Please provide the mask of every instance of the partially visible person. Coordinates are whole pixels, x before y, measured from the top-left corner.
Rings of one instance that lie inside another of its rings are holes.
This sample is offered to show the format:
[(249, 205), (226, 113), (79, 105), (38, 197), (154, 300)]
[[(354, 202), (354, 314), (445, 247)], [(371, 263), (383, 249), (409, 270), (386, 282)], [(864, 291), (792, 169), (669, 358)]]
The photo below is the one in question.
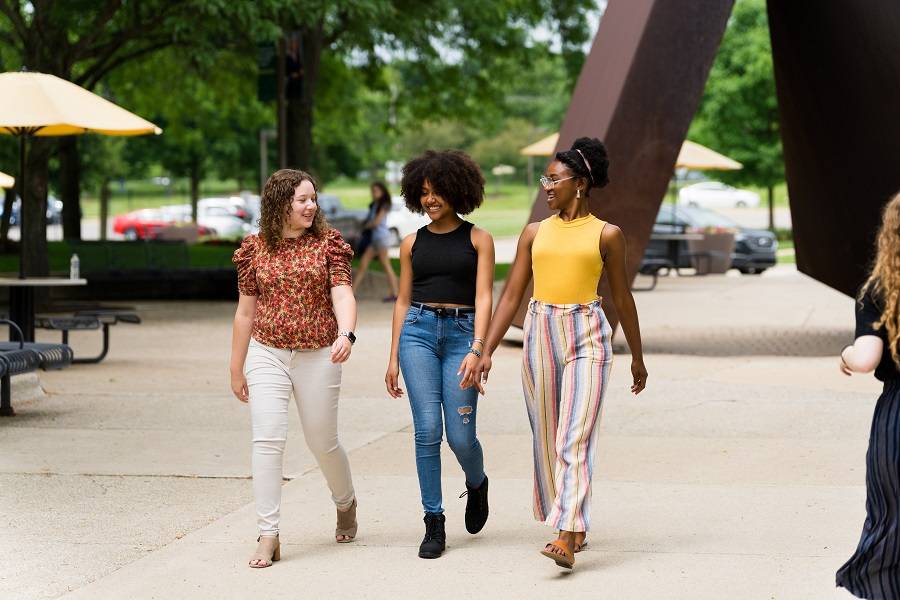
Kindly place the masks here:
[(392, 238), (390, 231), (387, 225), (387, 217), (391, 209), (392, 203), (391, 195), (384, 183), (377, 181), (371, 185), (372, 200), (370, 204), (365, 226), (366, 245), (362, 252), (360, 263), (356, 276), (356, 283), (357, 289), (362, 284), (372, 259), (377, 256), (387, 277), (391, 295), (382, 299), (386, 302), (392, 302), (396, 300), (398, 293), (398, 283), (388, 253)]
[(574, 567), (574, 555), (586, 546), (590, 520), (591, 482), (600, 413), (612, 363), (611, 329), (597, 293), (600, 277), (605, 272), (631, 353), (632, 393), (639, 394), (645, 387), (648, 373), (643, 361), (638, 315), (627, 276), (625, 236), (617, 226), (599, 219), (590, 211), (590, 190), (606, 186), (609, 161), (604, 145), (598, 139), (578, 138), (571, 149), (557, 153), (540, 178), (552, 217), (527, 225), (519, 238), (516, 255), (506, 286), (492, 318), (483, 353), (469, 383), (485, 382), (492, 365), (492, 354), (509, 327), (532, 278), (535, 286), (525, 316), (522, 375), (526, 406), (533, 435), (534, 485), (533, 517), (558, 531), (558, 538), (545, 545), (540, 552), (565, 569)]
[(398, 399), (403, 393), (398, 381), (401, 370), (408, 389), (414, 427), (416, 463), (426, 530), (417, 556), (429, 559), (441, 557), (446, 545), (445, 521), (441, 482), (441, 441), (445, 428), (448, 443), (464, 473), (467, 501), (464, 523), (469, 534), (479, 533), (488, 519), (488, 479), (484, 471), (483, 450), (477, 436), (478, 390), (462, 383), (469, 379), (483, 348), (491, 313), (494, 266), (494, 244), (490, 233), (459, 217), (473, 212), (484, 200), (484, 179), (477, 164), (462, 151), (427, 152), (404, 165), (401, 187), (409, 211), (426, 214), (432, 222), (402, 240), (400, 251), (401, 273), (400, 292), (394, 308), (390, 357), (385, 379), (388, 394)]
[(896, 194), (883, 210), (881, 226), (877, 238), (877, 250), (873, 268), (858, 297), (856, 305), (855, 343), (845, 347), (840, 354), (839, 371), (848, 376), (854, 373), (874, 373), (875, 378), (883, 382), (883, 390), (875, 406), (866, 459), (866, 517), (856, 552), (836, 573), (836, 584), (859, 598), (884, 600), (900, 598), (900, 194)]
[(338, 407), (342, 365), (351, 355), (358, 310), (351, 285), (350, 261), (353, 252), (336, 230), (328, 226), (317, 204), (317, 185), (309, 174), (287, 168), (274, 173), (265, 184), (261, 200), (261, 234), (248, 236), (232, 258), (238, 273), (239, 301), (234, 321), (230, 367), (232, 392), (242, 402), (249, 402), (252, 431), (252, 472), (258, 531), (258, 547), (248, 563), (252, 568), (267, 568), (280, 559), (280, 516), (284, 450), (288, 428), (288, 404), (292, 394), (296, 402), (305, 438), (329, 486), (337, 512), (336, 543), (351, 542), (357, 534), (356, 499), (347, 455), (338, 439)]

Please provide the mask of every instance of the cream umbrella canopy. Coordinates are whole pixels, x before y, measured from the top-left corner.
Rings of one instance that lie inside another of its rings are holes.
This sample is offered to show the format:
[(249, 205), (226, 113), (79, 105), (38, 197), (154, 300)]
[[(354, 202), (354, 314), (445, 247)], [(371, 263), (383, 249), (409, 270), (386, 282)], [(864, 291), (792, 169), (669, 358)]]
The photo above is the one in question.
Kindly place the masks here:
[[(152, 123), (75, 84), (52, 75), (34, 72), (0, 72), (0, 133), (17, 136), (20, 140), (20, 166), (19, 179), (23, 188), (26, 182), (25, 173), (26, 138), (30, 136), (54, 136), (75, 135), (91, 132), (107, 135), (128, 135), (159, 134), (163, 131)], [(25, 245), (23, 207), (20, 227), (22, 244)], [(20, 256), (20, 277), (24, 277), (24, 262)]]
[(685, 140), (682, 146), (676, 161), (675, 168), (682, 168), (694, 170), (738, 170), (743, 168), (742, 164), (734, 160), (697, 143)]

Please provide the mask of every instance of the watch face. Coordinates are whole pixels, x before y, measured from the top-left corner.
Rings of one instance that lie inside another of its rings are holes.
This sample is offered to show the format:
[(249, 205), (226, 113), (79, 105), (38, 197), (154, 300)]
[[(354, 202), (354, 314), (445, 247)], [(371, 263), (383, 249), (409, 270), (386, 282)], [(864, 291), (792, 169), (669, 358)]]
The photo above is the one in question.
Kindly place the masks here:
[(351, 342), (351, 343), (355, 343), (356, 339), (356, 337), (354, 333), (353, 332), (349, 332), (347, 337), (348, 337)]

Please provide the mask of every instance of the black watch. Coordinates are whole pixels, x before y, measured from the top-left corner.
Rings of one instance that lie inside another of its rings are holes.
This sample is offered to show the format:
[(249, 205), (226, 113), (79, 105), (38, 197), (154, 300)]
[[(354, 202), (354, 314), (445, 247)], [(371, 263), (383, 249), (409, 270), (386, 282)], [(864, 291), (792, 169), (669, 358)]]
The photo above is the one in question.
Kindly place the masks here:
[(355, 344), (356, 340), (356, 337), (353, 331), (340, 331), (339, 335), (347, 337), (348, 339), (351, 343), (351, 345)]

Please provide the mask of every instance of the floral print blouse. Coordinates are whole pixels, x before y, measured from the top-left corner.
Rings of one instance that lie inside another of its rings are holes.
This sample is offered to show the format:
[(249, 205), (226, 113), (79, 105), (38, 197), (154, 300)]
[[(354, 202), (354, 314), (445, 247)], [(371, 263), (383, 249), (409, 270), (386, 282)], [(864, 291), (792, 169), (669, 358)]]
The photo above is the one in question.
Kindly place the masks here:
[(295, 238), (280, 240), (272, 252), (257, 235), (247, 236), (232, 258), (237, 269), (239, 293), (243, 295), (257, 296), (257, 307), (252, 329), (252, 337), (263, 345), (283, 349), (316, 349), (332, 345), (337, 336), (338, 328), (331, 300), (330, 288), (343, 285), (351, 285), (351, 272), (350, 261), (354, 253), (336, 229), (330, 229), (319, 236), (308, 234)]

